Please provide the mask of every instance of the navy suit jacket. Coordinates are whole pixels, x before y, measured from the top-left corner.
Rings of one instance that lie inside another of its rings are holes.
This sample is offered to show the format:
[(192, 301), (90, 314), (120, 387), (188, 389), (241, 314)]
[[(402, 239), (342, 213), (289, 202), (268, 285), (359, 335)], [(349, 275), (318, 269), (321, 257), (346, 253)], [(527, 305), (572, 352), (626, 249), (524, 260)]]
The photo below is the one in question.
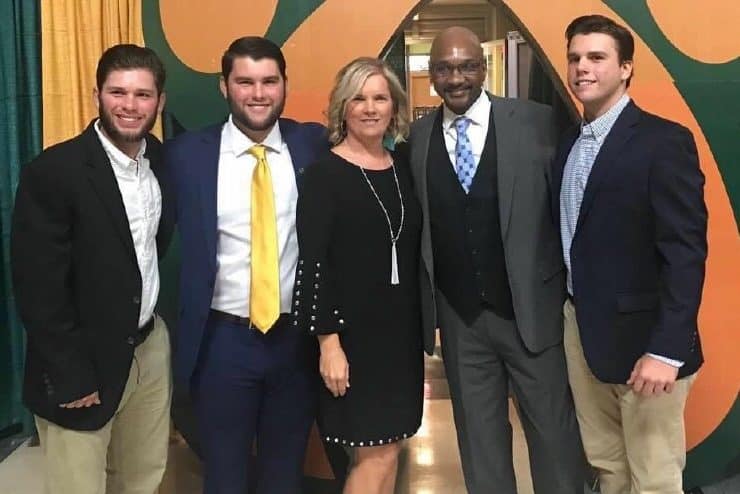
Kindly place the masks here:
[[(201, 130), (183, 134), (165, 144), (165, 164), (167, 187), (171, 187), (176, 206), (174, 210), (180, 236), (181, 254), (178, 325), (175, 358), (175, 375), (179, 382), (188, 386), (196, 365), (205, 326), (211, 305), (217, 271), (217, 182), (222, 123)], [(279, 122), (282, 138), (287, 143), (298, 181), (306, 167), (318, 158), (328, 147), (325, 127), (317, 123), (301, 123), (281, 118)]]
[[(576, 312), (585, 357), (594, 375), (603, 382), (625, 384), (636, 362), (646, 352), (685, 362), (679, 372), (679, 378), (694, 373), (703, 361), (697, 326), (697, 317), (705, 274), (707, 213), (703, 195), (704, 176), (700, 170), (695, 143), (691, 132), (678, 124), (644, 112), (631, 101), (625, 108), (605, 140), (595, 161), (585, 190), (570, 254)], [(553, 166), (552, 208), (556, 225), (560, 225), (560, 191), (565, 163), (580, 130), (576, 127), (566, 133), (560, 144)]]

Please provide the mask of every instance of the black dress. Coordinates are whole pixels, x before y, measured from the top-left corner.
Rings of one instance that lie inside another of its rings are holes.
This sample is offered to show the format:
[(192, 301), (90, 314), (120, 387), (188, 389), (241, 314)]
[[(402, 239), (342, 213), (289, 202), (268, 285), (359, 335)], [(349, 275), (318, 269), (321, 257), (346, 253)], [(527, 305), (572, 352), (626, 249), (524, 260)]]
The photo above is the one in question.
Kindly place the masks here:
[[(395, 154), (395, 167), (405, 210), (402, 232), (396, 245), (400, 284), (391, 285), (391, 237), (385, 215), (359, 167), (330, 152), (316, 163), (307, 168), (302, 180), (297, 209), (297, 225), (300, 250), (293, 309), (294, 323), (313, 335), (338, 333), (349, 364), (349, 387), (344, 397), (335, 398), (321, 382), (318, 425), (324, 440), (349, 446), (371, 446), (385, 444), (409, 437), (416, 432), (421, 422), (423, 386), (423, 358), (418, 281), (421, 211), (413, 190), (408, 164)], [(401, 215), (400, 202), (393, 169), (381, 170), (364, 170), (390, 216), (394, 235), (398, 232)]]

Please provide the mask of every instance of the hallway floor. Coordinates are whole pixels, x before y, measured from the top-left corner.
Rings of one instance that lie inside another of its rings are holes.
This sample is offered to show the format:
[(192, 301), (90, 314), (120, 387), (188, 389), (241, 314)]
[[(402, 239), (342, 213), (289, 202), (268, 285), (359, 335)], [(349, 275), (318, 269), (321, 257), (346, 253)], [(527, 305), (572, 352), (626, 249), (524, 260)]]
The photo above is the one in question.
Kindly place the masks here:
[[(416, 435), (405, 443), (402, 450), (399, 472), (395, 494), (461, 494), (465, 493), (448, 391), (441, 360), (436, 357), (427, 357), (426, 364), (425, 398), (422, 426)], [(0, 494), (44, 494), (44, 480), (41, 448), (29, 446), (27, 442), (0, 463)], [(174, 434), (171, 441), (167, 472), (158, 494), (201, 494), (202, 473), (200, 461), (179, 434)], [(521, 425), (512, 405), (510, 403), (510, 418), (513, 430), (514, 463), (519, 494), (534, 494), (529, 469), (528, 452)], [(704, 489), (704, 494), (727, 494), (740, 492), (740, 486), (734, 484)], [(320, 489), (311, 489), (312, 493), (324, 491)], [(585, 488), (585, 493), (592, 492)]]
[[(424, 408), (422, 426), (416, 435), (406, 442), (402, 450), (396, 494), (464, 494), (465, 492), (448, 391), (441, 360), (436, 357), (427, 357)], [(41, 449), (24, 444), (0, 464), (0, 494), (43, 494), (44, 481)], [(173, 435), (165, 478), (158, 494), (199, 494), (202, 476), (200, 461), (179, 435)], [(512, 405), (511, 419), (514, 432), (514, 461), (520, 494), (533, 494), (526, 447), (521, 426)]]

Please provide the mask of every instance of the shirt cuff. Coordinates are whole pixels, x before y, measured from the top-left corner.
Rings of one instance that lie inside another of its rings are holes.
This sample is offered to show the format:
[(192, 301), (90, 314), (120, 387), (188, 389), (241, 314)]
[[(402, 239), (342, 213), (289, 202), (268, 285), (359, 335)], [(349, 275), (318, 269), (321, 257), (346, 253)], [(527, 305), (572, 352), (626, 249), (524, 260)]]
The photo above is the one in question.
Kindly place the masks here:
[(662, 362), (670, 365), (674, 367), (679, 368), (683, 366), (685, 362), (668, 358), (663, 356), (657, 355), (652, 353), (648, 353), (646, 354)]

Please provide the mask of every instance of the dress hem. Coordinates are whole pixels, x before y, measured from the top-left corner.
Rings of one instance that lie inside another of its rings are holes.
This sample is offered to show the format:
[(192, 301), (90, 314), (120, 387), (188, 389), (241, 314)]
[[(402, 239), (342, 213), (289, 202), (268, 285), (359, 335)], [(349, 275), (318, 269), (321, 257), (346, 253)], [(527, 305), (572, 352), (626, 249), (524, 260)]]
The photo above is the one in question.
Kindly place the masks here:
[(412, 432), (401, 433), (394, 435), (390, 435), (382, 439), (364, 440), (351, 440), (339, 437), (326, 435), (323, 438), (324, 442), (329, 443), (340, 444), (344, 446), (354, 447), (375, 446), (390, 444), (409, 438), (415, 435), (418, 430), (418, 426), (417, 429)]

